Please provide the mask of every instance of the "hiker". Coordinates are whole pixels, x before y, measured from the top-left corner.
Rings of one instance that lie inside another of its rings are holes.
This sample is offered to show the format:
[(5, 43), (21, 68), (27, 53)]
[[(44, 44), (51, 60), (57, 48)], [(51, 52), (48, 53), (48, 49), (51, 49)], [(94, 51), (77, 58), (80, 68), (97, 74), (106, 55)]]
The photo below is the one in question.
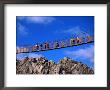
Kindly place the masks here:
[(39, 51), (39, 45), (37, 44), (35, 46), (37, 51), (38, 49)]
[(65, 44), (62, 40), (61, 45), (61, 47), (65, 47)]
[(48, 50), (49, 48), (49, 43), (46, 43), (47, 47)]
[(77, 45), (79, 42), (79, 38), (77, 36)]
[(83, 43), (82, 42), (82, 40), (81, 39), (77, 37), (77, 44)]
[(55, 44), (55, 48), (58, 48), (59, 47), (59, 43), (57, 41)]
[(23, 53), (24, 51), (24, 49), (22, 48), (20, 48), (20, 53)]
[(29, 52), (29, 49), (28, 48), (24, 48), (24, 52)]
[(16, 49), (16, 52), (17, 54), (20, 53), (19, 49)]
[(45, 49), (49, 49), (49, 43), (46, 42), (44, 45), (45, 47)]
[(32, 51), (36, 51), (36, 46), (33, 46), (32, 49)]
[(70, 45), (74, 45), (75, 43), (75, 39), (71, 38), (73, 39), (70, 39)]

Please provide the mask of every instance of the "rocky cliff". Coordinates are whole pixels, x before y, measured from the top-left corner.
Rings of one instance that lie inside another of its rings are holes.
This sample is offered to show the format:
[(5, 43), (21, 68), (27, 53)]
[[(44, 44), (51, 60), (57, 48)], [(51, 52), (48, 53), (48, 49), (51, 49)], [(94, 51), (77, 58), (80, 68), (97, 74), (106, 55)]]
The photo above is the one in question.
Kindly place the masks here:
[(94, 70), (87, 66), (87, 65), (80, 62), (75, 61), (70, 59), (71, 58), (66, 57), (59, 61), (59, 63), (55, 63), (55, 62), (51, 60), (47, 60), (45, 57), (35, 58), (27, 58), (29, 57), (25, 58), (25, 59), (21, 61), (22, 60), (16, 60), (16, 73), (19, 74), (94, 74)]

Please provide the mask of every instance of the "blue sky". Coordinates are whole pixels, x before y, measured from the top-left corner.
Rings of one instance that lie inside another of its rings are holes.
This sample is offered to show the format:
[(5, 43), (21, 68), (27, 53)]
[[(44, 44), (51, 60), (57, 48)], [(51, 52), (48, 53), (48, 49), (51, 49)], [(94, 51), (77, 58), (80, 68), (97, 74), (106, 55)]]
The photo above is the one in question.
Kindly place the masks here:
[[(16, 19), (16, 44), (17, 48), (24, 46), (30, 46), (34, 45), (38, 43), (42, 43), (48, 41), (53, 41), (57, 40), (68, 39), (74, 36), (74, 37), (79, 36), (90, 35), (94, 35), (94, 17), (92, 16), (17, 16)], [(91, 67), (94, 67), (94, 43), (89, 43), (91, 44), (88, 44), (66, 48), (54, 50), (42, 52), (37, 52), (25, 54), (19, 54), (18, 53), (17, 58), (21, 59), (25, 57), (25, 56), (34, 57), (38, 57), (45, 56), (47, 59), (52, 60), (56, 62), (58, 62), (58, 61), (66, 56), (67, 56), (73, 59), (73, 60), (80, 61), (86, 64)]]

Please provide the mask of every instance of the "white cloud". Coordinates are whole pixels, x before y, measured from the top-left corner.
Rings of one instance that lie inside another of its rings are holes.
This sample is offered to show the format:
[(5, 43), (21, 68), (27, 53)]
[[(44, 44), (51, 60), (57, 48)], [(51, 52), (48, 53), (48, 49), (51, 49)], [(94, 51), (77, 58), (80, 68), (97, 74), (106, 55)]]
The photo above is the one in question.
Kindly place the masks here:
[(32, 58), (36, 58), (43, 57), (43, 55), (42, 54), (30, 53), (29, 55), (30, 59), (32, 56)]
[(17, 59), (22, 60), (26, 57), (33, 58), (37, 58), (42, 57), (44, 56), (40, 54), (30, 53), (19, 53), (21, 54), (17, 54)]
[[(21, 21), (25, 21), (27, 23), (33, 23), (46, 24), (50, 23), (56, 19), (54, 17), (46, 16), (17, 16), (17, 19)], [(27, 29), (28, 31), (27, 27), (19, 22), (18, 21), (17, 28), (18, 32), (22, 35), (24, 36), (29, 34), (28, 33)]]
[(26, 18), (23, 16), (17, 16), (16, 18), (20, 20), (22, 20)]
[(19, 23), (17, 25), (17, 29), (20, 34), (23, 35), (27, 35), (28, 34), (27, 29), (25, 26)]
[(21, 54), (17, 54), (16, 57), (18, 60), (21, 60), (28, 56), (28, 54), (24, 53), (19, 53)]
[(16, 45), (16, 49), (19, 49), (21, 47), (17, 46)]
[(45, 24), (50, 23), (56, 19), (54, 17), (46, 16), (18, 16), (17, 18), (20, 20), (25, 20), (29, 23), (34, 23)]
[(76, 26), (65, 30), (63, 30), (59, 32), (60, 31), (54, 32), (57, 33), (70, 34), (76, 37), (78, 36), (79, 37), (89, 36), (89, 34), (81, 29), (79, 26)]
[(94, 46), (92, 44), (91, 46), (81, 49), (80, 49), (76, 51), (65, 51), (65, 54), (71, 57), (76, 59), (81, 58), (85, 58), (83, 59), (91, 60), (89, 61), (93, 63), (94, 61)]

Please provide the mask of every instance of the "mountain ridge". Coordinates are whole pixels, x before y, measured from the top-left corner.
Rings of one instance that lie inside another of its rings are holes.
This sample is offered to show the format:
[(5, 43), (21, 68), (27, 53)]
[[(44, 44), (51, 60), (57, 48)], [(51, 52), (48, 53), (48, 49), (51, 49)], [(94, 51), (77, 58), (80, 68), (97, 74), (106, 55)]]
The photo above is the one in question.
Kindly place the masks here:
[(87, 65), (77, 61), (73, 60), (68, 57), (65, 57), (62, 59), (58, 61), (60, 62), (56, 63), (54, 61), (46, 59), (45, 57), (34, 58), (30, 58), (26, 57), (24, 60), (20, 61), (21, 60), (16, 60), (16, 74), (94, 74), (94, 70), (91, 68), (87, 66)]

